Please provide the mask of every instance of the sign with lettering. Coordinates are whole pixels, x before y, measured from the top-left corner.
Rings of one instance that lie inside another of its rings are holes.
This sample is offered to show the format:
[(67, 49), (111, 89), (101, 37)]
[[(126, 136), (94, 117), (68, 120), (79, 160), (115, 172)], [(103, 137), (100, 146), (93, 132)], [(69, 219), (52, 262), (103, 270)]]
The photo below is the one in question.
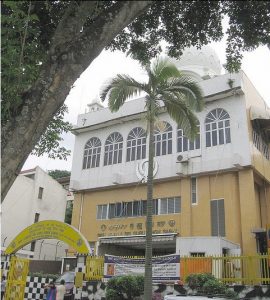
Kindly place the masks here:
[(55, 239), (60, 240), (67, 244), (76, 250), (78, 253), (85, 254), (91, 253), (91, 251), (88, 242), (82, 234), (74, 227), (63, 222), (52, 220), (47, 220), (38, 222), (26, 228), (14, 238), (8, 246), (5, 252), (6, 255), (10, 254), (15, 253), (20, 249), (26, 245), (36, 240), (45, 239)]
[[(113, 236), (123, 236), (140, 235), (144, 235), (146, 234), (146, 230), (145, 221), (134, 221), (129, 223), (125, 222), (121, 223), (114, 224), (116, 223), (102, 223), (99, 228), (98, 237)], [(179, 233), (179, 226), (176, 221), (175, 219), (171, 219), (167, 220), (153, 221), (153, 234)]]
[[(105, 255), (104, 268), (104, 278), (110, 278), (114, 276), (131, 275), (144, 275), (144, 270), (145, 258), (127, 258), (109, 255)], [(157, 257), (152, 258), (153, 282), (171, 281), (175, 281), (180, 279), (180, 255), (169, 255)]]

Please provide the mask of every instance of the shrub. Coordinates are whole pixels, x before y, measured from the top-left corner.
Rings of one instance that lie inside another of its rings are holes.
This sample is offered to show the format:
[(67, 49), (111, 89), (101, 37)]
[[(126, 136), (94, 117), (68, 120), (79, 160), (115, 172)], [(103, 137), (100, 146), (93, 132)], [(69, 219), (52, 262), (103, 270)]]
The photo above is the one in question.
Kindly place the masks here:
[(144, 280), (144, 276), (135, 276), (127, 275), (129, 276), (124, 276), (114, 277), (109, 280), (107, 285), (106, 292), (106, 299), (109, 300), (121, 300), (126, 299), (131, 300), (143, 294), (143, 290), (144, 286), (143, 284)]
[(200, 274), (192, 274), (188, 276), (187, 275), (186, 281), (188, 285), (191, 289), (195, 289), (200, 290), (202, 289), (204, 284), (210, 280), (215, 280), (215, 278), (212, 274), (208, 273), (204, 273)]
[(206, 294), (214, 295), (221, 294), (225, 294), (226, 288), (226, 286), (222, 283), (220, 282), (216, 279), (211, 279), (204, 283), (204, 284), (202, 288), (203, 293)]
[(236, 300), (240, 298), (239, 297), (238, 295), (235, 291), (228, 289), (225, 291), (225, 298)]
[(188, 285), (191, 289), (195, 289), (200, 293), (204, 295), (224, 295), (225, 298), (232, 299), (238, 299), (238, 296), (236, 292), (230, 290), (221, 282), (217, 279), (211, 274), (205, 273), (201, 273), (203, 274), (192, 274), (188, 276), (187, 275), (186, 281)]

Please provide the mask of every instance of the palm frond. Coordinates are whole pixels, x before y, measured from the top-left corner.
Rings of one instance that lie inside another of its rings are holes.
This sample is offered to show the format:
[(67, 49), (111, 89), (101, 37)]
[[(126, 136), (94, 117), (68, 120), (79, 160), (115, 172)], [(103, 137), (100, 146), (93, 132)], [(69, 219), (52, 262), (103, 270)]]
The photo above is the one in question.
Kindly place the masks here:
[(203, 97), (203, 93), (199, 85), (193, 80), (189, 77), (183, 74), (181, 74), (178, 78), (174, 78), (173, 80), (169, 82), (166, 88), (163, 88), (163, 91), (171, 93), (177, 97), (178, 97), (178, 94), (183, 94), (186, 98), (186, 103), (190, 108), (191, 109), (196, 111), (200, 111), (202, 110), (204, 106)]
[(171, 78), (177, 78), (181, 74), (175, 65), (170, 62), (168, 58), (158, 58), (152, 65), (152, 69), (151, 67), (152, 72), (156, 78), (158, 82), (165, 82)]
[(120, 110), (119, 109), (124, 103), (130, 97), (138, 95), (141, 92), (146, 90), (146, 85), (141, 83), (140, 83), (131, 77), (127, 75), (122, 75), (118, 74), (115, 78), (113, 78), (109, 84), (101, 91), (101, 100), (104, 101), (108, 98), (108, 105), (110, 109), (112, 112), (116, 111)]
[(196, 116), (187, 104), (186, 101), (186, 96), (182, 94), (173, 95), (173, 94), (168, 92), (164, 92), (162, 96), (163, 96), (163, 101), (169, 114), (171, 117), (184, 132), (187, 137), (193, 140), (196, 138), (198, 130), (197, 126), (198, 122), (198, 120)]

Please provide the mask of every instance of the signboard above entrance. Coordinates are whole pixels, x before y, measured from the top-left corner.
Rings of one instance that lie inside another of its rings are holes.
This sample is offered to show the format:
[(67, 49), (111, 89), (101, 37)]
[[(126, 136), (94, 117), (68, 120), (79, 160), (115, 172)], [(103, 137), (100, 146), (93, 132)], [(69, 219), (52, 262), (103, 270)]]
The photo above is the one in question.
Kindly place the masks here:
[(23, 247), (28, 244), (36, 240), (45, 239), (55, 239), (60, 240), (67, 244), (81, 254), (86, 254), (91, 253), (91, 251), (88, 243), (84, 236), (75, 228), (72, 226), (62, 222), (53, 220), (47, 220), (38, 222), (26, 228), (13, 239), (6, 249), (5, 254), (7, 255), (15, 253)]

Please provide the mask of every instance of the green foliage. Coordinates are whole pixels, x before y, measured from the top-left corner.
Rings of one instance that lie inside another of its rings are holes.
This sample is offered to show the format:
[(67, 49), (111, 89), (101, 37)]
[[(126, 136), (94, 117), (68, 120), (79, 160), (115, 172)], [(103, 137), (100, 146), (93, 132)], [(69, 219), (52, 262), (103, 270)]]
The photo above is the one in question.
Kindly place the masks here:
[(135, 276), (127, 275), (129, 276), (124, 276), (114, 277), (109, 280), (107, 285), (106, 292), (106, 299), (109, 300), (118, 300), (127, 299), (131, 300), (135, 298), (133, 297), (138, 297), (143, 294), (143, 289), (144, 277), (142, 276)]
[[(234, 72), (240, 68), (243, 50), (251, 50), (261, 45), (270, 45), (270, 1), (153, 1), (139, 16), (117, 35), (107, 48), (113, 50), (117, 49), (127, 53), (144, 64), (161, 52), (161, 42), (165, 41), (167, 45), (168, 56), (179, 57), (185, 47), (193, 46), (200, 47), (213, 41), (219, 41), (223, 37), (222, 20), (226, 15), (229, 20), (227, 47), (227, 69)], [(3, 1), (1, 6), (2, 28), (2, 46), (1, 50), (2, 74), (2, 89), (1, 122), (2, 126), (20, 115), (23, 107), (27, 102), (27, 91), (35, 92), (35, 82), (40, 79), (42, 66), (51, 59), (50, 47), (55, 43), (54, 37), (63, 16), (69, 14), (72, 18), (77, 14), (78, 20), (80, 16), (80, 5), (83, 5), (83, 1)], [(67, 108), (64, 106), (56, 113), (46, 131), (40, 139), (33, 152), (36, 156), (46, 153), (52, 158), (65, 159), (71, 152), (60, 145), (60, 134), (70, 130), (70, 124), (62, 119)], [(98, 31), (99, 21), (103, 19), (109, 9), (119, 10), (121, 1), (93, 1), (93, 9), (89, 11), (81, 30), (82, 35)], [(67, 49), (72, 48), (72, 41), (63, 37)]]
[(215, 296), (213, 295), (222, 295), (226, 298), (233, 299), (238, 299), (237, 293), (228, 289), (225, 284), (221, 282), (217, 279), (211, 274), (209, 273), (203, 273), (199, 274), (191, 274), (187, 276), (186, 281), (188, 285), (191, 289), (196, 289), (199, 294)]
[(191, 274), (187, 276), (186, 281), (189, 287), (193, 289), (202, 289), (203, 285), (207, 282), (210, 281), (215, 280), (215, 278), (212, 274), (208, 273), (203, 273), (199, 274)]
[(200, 47), (214, 41), (220, 41), (226, 31), (222, 31), (222, 20), (226, 15), (229, 20), (229, 26), (226, 33), (228, 34), (226, 54), (227, 54), (227, 69), (232, 72), (239, 70), (241, 66), (242, 52), (246, 50), (252, 50), (261, 45), (269, 45), (270, 41), (270, 1), (154, 1), (147, 11), (139, 17), (133, 22), (112, 41), (110, 48), (129, 52), (135, 58), (142, 62), (146, 62), (159, 54), (161, 50), (160, 41), (165, 41), (167, 44), (167, 50), (169, 55), (175, 57), (179, 57), (185, 47), (193, 46)]
[(185, 133), (185, 135), (191, 138), (196, 138), (197, 132), (197, 118), (194, 113), (194, 111), (201, 111), (203, 107), (202, 94), (200, 86), (189, 77), (181, 73), (174, 64), (170, 63), (169, 59), (163, 59), (157, 58), (151, 65), (146, 67), (146, 71), (148, 76), (148, 83), (141, 83), (127, 75), (122, 75), (118, 74), (103, 90), (101, 93), (101, 100), (104, 101), (107, 97), (110, 111), (118, 111), (119, 109), (129, 97), (138, 95), (141, 91), (147, 94), (146, 98), (147, 120), (153, 120), (157, 118), (161, 110), (161, 103), (162, 101), (170, 116)]
[(240, 298), (239, 297), (238, 295), (235, 291), (228, 289), (226, 289), (224, 296), (226, 297), (224, 298), (236, 300)]
[(226, 286), (215, 278), (209, 280), (204, 283), (202, 288), (202, 292), (207, 295), (213, 295), (224, 294), (226, 290)]
[(73, 205), (73, 201), (68, 201), (67, 204), (65, 215), (65, 223), (70, 224), (71, 224), (72, 219)]
[[(2, 90), (1, 120), (2, 126), (15, 115), (20, 115), (20, 111), (25, 101), (23, 95), (33, 84), (38, 78), (40, 74), (40, 69), (46, 58), (46, 52), (49, 46), (50, 40), (45, 38), (50, 37), (61, 14), (59, 10), (55, 6), (55, 12), (50, 11), (49, 2), (45, 1), (4, 1), (2, 4), (2, 67), (2, 79), (1, 92)], [(48, 127), (33, 150), (32, 154), (39, 156), (47, 153), (50, 158), (67, 159), (71, 152), (64, 147), (59, 146), (62, 140), (61, 135), (71, 130), (71, 123), (64, 121), (64, 115), (68, 110), (64, 104), (53, 117)], [(46, 22), (46, 27), (41, 25)]]
[(56, 169), (54, 170), (49, 170), (48, 173), (52, 178), (56, 179), (70, 176), (71, 172), (66, 170), (62, 170)]

